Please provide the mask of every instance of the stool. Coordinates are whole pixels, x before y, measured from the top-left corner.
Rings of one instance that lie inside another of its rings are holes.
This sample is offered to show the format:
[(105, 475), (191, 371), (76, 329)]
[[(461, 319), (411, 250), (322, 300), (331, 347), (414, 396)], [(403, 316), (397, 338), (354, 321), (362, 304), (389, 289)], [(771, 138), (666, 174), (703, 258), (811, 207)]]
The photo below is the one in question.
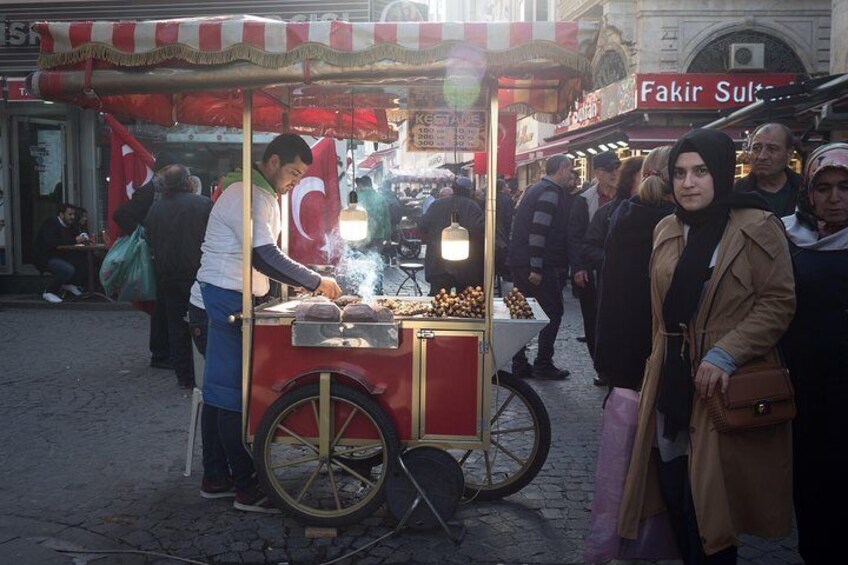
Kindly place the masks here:
[(184, 476), (188, 477), (191, 475), (194, 447), (196, 440), (197, 427), (199, 422), (199, 417), (203, 402), (202, 388), (205, 359), (192, 340), (193, 361), (196, 386), (193, 388), (189, 428)]
[(420, 297), (423, 293), (417, 280), (417, 273), (424, 269), (424, 265), (420, 263), (400, 263), (398, 266), (407, 276), (400, 284), (396, 293), (396, 297), (400, 293), (401, 289), (405, 286), (406, 282), (411, 280), (414, 286), (416, 295)]

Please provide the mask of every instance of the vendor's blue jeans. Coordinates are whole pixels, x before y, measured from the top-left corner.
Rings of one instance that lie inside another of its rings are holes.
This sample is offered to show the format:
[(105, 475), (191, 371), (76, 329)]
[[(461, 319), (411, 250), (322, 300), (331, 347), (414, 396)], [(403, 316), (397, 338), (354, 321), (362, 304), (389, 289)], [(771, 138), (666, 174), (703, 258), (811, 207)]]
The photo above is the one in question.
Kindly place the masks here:
[(242, 348), (240, 324), (230, 324), (226, 317), (241, 310), (241, 293), (201, 282), (201, 288), (208, 321), (208, 329), (203, 387), (204, 404), (201, 420), (202, 429), (204, 477), (208, 480), (220, 479), (229, 470), (238, 491), (249, 489), (256, 483), (255, 470), (251, 456), (242, 443), (242, 410), (241, 385)]
[(62, 285), (66, 284), (73, 279), (76, 272), (75, 266), (67, 260), (56, 257), (52, 257), (47, 260), (46, 267), (53, 275), (53, 280), (51, 286), (46, 289), (47, 292), (51, 292), (55, 294), (60, 294)]

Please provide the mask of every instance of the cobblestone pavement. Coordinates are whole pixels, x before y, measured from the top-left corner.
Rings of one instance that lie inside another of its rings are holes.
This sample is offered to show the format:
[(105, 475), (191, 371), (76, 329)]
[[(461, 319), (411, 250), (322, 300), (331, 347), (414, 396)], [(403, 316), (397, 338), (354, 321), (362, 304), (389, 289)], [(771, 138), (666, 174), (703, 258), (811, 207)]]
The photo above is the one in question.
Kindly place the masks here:
[[(307, 539), (304, 527), (290, 518), (236, 512), (228, 500), (206, 500), (199, 497), (200, 457), (196, 450), (193, 477), (183, 477), (190, 395), (177, 388), (173, 373), (148, 367), (146, 315), (127, 311), (56, 310), (48, 307), (37, 309), (10, 308), (0, 312), (0, 432), (0, 564), (175, 563), (168, 555), (203, 563), (318, 563), (340, 556), (392, 531), (393, 522), (382, 513), (342, 530), (333, 539)], [(569, 295), (557, 347), (557, 364), (573, 372), (566, 382), (532, 382), (543, 397), (552, 418), (553, 438), (549, 458), (536, 480), (519, 493), (499, 502), (462, 504), (455, 517), (468, 528), (463, 542), (456, 548), (440, 531), (399, 533), (342, 562), (349, 563), (580, 563), (594, 486), (596, 438), (604, 392), (591, 384), (594, 374), (584, 345), (574, 339), (582, 333), (577, 304)], [(776, 542), (745, 538), (739, 562), (762, 564), (800, 563), (794, 537)], [(396, 289), (399, 273), (388, 273), (386, 291)]]

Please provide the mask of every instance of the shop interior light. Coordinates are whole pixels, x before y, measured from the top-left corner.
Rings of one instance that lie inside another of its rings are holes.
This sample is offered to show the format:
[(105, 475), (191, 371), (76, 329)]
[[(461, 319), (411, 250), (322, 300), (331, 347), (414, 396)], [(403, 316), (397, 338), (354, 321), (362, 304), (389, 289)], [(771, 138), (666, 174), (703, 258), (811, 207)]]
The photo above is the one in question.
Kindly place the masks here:
[(469, 231), (458, 224), (456, 210), (451, 213), (451, 225), (442, 230), (441, 241), (441, 254), (443, 259), (450, 261), (459, 261), (467, 259), (469, 255), (470, 248)]
[(566, 156), (570, 159), (575, 159), (576, 157), (575, 155), (571, 153), (567, 153)]
[(601, 150), (602, 151), (607, 151), (611, 149), (605, 144), (600, 144), (599, 147)]
[(349, 205), (340, 212), (339, 219), (339, 233), (343, 240), (350, 241), (361, 241), (367, 237), (368, 223), (368, 215), (365, 209), (358, 205), (358, 198), (355, 191), (351, 191), (349, 195)]
[(587, 156), (586, 155), (586, 153), (580, 150), (577, 150), (576, 152), (578, 156), (583, 157)]
[(592, 148), (587, 148), (587, 150), (590, 154), (594, 155), (598, 154), (598, 151), (596, 149)]
[(628, 147), (628, 143), (624, 141), (618, 141), (617, 144), (621, 147), (623, 148)]

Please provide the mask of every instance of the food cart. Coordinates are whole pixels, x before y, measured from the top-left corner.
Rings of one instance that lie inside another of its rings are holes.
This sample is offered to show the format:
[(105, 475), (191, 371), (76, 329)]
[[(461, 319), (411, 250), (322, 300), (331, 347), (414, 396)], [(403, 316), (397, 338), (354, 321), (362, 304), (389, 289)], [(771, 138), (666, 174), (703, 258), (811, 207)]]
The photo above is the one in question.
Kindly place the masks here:
[(542, 310), (531, 300), (532, 319), (512, 319), (502, 299), (494, 299), (495, 180), (499, 109), (561, 119), (582, 88), (597, 24), (564, 22), (470, 23), (405, 23), (285, 22), (246, 16), (165, 21), (36, 23), (41, 40), (40, 70), (27, 80), (36, 96), (170, 126), (177, 122), (242, 127), (244, 182), (250, 184), (252, 130), (381, 141), (397, 139), (397, 124), (405, 122), (411, 150), (488, 151), (482, 318), (436, 317), (412, 297), (392, 303), (393, 318), (382, 322), (322, 322), (297, 320), (298, 299), (288, 297), (255, 309), (251, 299), (251, 191), (244, 192), (243, 307), (233, 318), (243, 329), (243, 430), (245, 442), (252, 445), (260, 480), (272, 500), (306, 522), (331, 526), (356, 522), (383, 504), (387, 484), (412, 448), (428, 446), (450, 451), (462, 472), (466, 495), (488, 500), (516, 492), (533, 479), (545, 461), (550, 443), (550, 425), (544, 405), (531, 387), (499, 369), (548, 322)]

